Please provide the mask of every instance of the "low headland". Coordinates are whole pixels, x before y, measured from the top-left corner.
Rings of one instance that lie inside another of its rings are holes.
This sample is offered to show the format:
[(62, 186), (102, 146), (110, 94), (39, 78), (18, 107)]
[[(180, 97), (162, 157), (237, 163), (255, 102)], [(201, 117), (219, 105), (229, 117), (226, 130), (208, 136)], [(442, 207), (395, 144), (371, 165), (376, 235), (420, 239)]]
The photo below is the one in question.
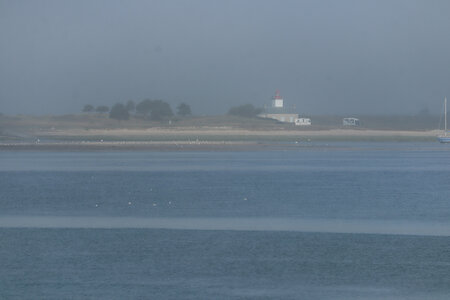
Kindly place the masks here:
[(198, 150), (210, 151), (264, 149), (302, 145), (307, 146), (313, 142), (349, 142), (353, 141), (370, 142), (374, 141), (399, 142), (413, 141), (420, 142), (434, 141), (439, 132), (437, 128), (440, 119), (436, 116), (361, 116), (362, 125), (357, 127), (342, 126), (342, 116), (312, 116), (313, 126), (296, 126), (292, 124), (280, 123), (270, 119), (250, 118), (231, 116), (206, 116), (174, 118), (157, 122), (135, 117), (125, 121), (119, 121), (108, 118), (108, 114), (79, 114), (77, 115), (47, 116), (0, 116), (0, 150), (43, 150), (66, 151), (117, 150), (190, 151)]

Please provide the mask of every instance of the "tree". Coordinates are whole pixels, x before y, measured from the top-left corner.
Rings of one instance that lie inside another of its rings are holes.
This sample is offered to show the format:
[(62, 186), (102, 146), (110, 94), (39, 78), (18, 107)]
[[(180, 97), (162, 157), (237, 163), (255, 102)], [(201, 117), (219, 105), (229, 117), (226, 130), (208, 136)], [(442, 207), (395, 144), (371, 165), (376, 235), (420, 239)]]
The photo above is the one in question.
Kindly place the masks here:
[(189, 105), (185, 103), (182, 103), (177, 106), (177, 115), (181, 116), (185, 117), (183, 116), (191, 115), (191, 109)]
[(136, 105), (136, 109), (135, 107), (137, 113), (143, 115), (143, 116), (147, 116), (150, 112), (152, 107), (152, 100), (148, 99), (145, 99)]
[(101, 105), (103, 106), (99, 106), (94, 110), (97, 112), (101, 113), (105, 113), (109, 111), (109, 107), (107, 106)]
[(130, 100), (126, 103), (125, 108), (129, 111), (127, 112), (131, 112), (135, 110), (136, 109), (136, 105), (135, 105), (134, 101)]
[(232, 107), (228, 112), (229, 115), (232, 115), (244, 117), (248, 117), (250, 118), (255, 117), (262, 112), (262, 109), (258, 108), (256, 108), (251, 104), (247, 104), (239, 106), (235, 107)]
[(84, 106), (82, 110), (82, 112), (90, 112), (94, 111), (94, 106), (93, 106), (89, 104), (88, 104)]
[(150, 119), (155, 120), (162, 120), (168, 117), (174, 116), (171, 108), (169, 104), (161, 100), (154, 100), (146, 99), (141, 102), (136, 106), (136, 110), (137, 112), (147, 118), (150, 114)]
[(128, 120), (129, 118), (129, 113), (127, 109), (123, 104), (119, 103), (117, 104), (116, 104), (112, 107), (110, 112), (109, 115), (110, 118), (118, 120)]
[(173, 116), (173, 113), (171, 108), (169, 104), (161, 100), (154, 100), (152, 106), (151, 113), (150, 111), (150, 116), (152, 120), (160, 120), (158, 121), (165, 119), (165, 118)]

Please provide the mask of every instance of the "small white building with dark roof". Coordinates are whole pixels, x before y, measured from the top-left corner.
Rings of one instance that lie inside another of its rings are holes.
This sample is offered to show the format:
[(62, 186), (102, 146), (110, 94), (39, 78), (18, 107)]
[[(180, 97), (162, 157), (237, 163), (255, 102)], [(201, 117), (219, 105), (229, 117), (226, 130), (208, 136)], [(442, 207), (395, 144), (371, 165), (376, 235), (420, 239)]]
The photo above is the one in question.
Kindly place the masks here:
[(270, 107), (265, 107), (265, 111), (258, 117), (274, 119), (280, 122), (287, 123), (291, 123), (297, 125), (311, 125), (311, 120), (307, 118), (299, 118), (299, 115), (292, 111), (294, 110), (289, 108), (285, 107), (283, 98), (281, 96), (279, 91), (277, 90), (274, 97), (272, 98), (272, 102)]

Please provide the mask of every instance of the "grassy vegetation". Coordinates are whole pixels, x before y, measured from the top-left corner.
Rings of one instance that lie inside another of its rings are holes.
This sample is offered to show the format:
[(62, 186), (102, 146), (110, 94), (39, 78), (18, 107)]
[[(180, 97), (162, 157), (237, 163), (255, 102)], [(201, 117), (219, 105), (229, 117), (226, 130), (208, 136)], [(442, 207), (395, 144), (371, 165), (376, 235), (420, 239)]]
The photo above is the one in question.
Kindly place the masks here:
[(49, 130), (60, 129), (141, 129), (156, 127), (162, 127), (166, 128), (177, 127), (229, 127), (255, 129), (282, 128), (284, 124), (277, 123), (275, 120), (256, 118), (248, 118), (232, 116), (205, 116), (181, 118), (175, 118), (159, 122), (151, 121), (143, 118), (133, 117), (126, 121), (119, 121), (111, 119), (106, 114), (81, 114), (79, 115), (41, 116), (27, 116), (23, 115), (13, 116), (0, 116), (0, 128), (10, 128), (26, 130), (31, 129)]
[[(292, 129), (299, 130), (322, 129), (329, 129), (342, 128), (342, 118), (345, 116), (331, 116), (325, 115), (311, 116), (313, 127), (300, 127), (285, 123), (280, 123), (274, 120), (258, 118), (248, 118), (228, 115), (216, 116), (201, 116), (182, 118), (172, 118), (169, 124), (169, 120), (158, 122), (153, 122), (149, 120), (141, 118), (133, 117), (126, 121), (118, 121), (109, 118), (107, 114), (79, 114), (75, 115), (45, 116), (27, 116), (23, 115), (13, 116), (0, 115), (0, 130), (3, 128), (13, 127), (17, 129), (30, 129), (30, 128), (47, 130), (56, 128), (57, 129), (84, 128), (82, 129), (115, 129), (119, 128), (138, 129), (157, 127), (230, 127), (244, 129), (259, 129), (263, 130), (272, 129)], [(411, 116), (402, 115), (380, 116), (366, 115), (359, 117), (362, 123), (360, 128), (365, 129), (402, 130), (429, 130), (436, 129), (439, 125), (439, 117), (435, 115)]]
[[(376, 115), (363, 115), (358, 117), (361, 123), (360, 129), (387, 130), (409, 130), (414, 131), (438, 129), (439, 123), (439, 116), (435, 115)], [(328, 116), (314, 116), (311, 118), (314, 125), (324, 129), (337, 128), (345, 128), (342, 124), (342, 119), (346, 116)]]
[[(160, 122), (153, 122), (146, 119), (133, 117), (126, 121), (119, 121), (108, 118), (108, 114), (78, 114), (76, 115), (46, 116), (12, 116), (0, 115), (0, 141), (11, 141), (33, 139), (67, 141), (192, 141), (200, 140), (205, 141), (243, 141), (291, 142), (316, 141), (378, 141), (383, 140), (388, 141), (433, 140), (433, 137), (379, 136), (350, 135), (346, 136), (309, 135), (308, 132), (320, 130), (342, 129), (342, 116), (311, 116), (313, 126), (304, 127), (291, 124), (281, 123), (271, 119), (249, 118), (228, 115), (222, 116), (201, 116), (182, 118), (174, 118)], [(431, 115), (423, 115), (421, 116), (359, 116), (362, 123), (360, 127), (353, 127), (347, 129), (400, 130), (423, 131), (437, 129), (440, 117)], [(150, 129), (148, 128), (173, 129), (173, 132), (165, 130), (164, 134), (148, 132), (141, 134), (121, 136), (112, 134), (95, 134), (89, 130), (138, 129)], [(217, 133), (221, 129), (225, 130), (242, 129), (250, 132), (237, 134)], [(68, 135), (64, 132), (71, 129), (80, 130), (77, 135)], [(199, 134), (182, 133), (188, 129), (199, 130)], [(264, 135), (256, 134), (256, 131), (266, 131)], [(205, 128), (214, 129), (216, 133), (208, 132)], [(280, 131), (290, 132), (284, 136)]]

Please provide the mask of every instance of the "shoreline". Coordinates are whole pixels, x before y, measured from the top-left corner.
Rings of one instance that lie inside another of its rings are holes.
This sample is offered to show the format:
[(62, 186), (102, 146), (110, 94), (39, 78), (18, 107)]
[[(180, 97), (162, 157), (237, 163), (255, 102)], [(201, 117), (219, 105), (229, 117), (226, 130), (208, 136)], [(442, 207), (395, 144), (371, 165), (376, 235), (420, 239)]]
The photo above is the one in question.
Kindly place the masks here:
[(107, 130), (86, 130), (72, 129), (47, 132), (39, 131), (21, 139), (0, 140), (0, 151), (112, 151), (116, 150), (123, 151), (247, 151), (270, 150), (282, 150), (320, 147), (316, 143), (342, 142), (434, 142), (439, 132), (435, 131), (362, 130), (348, 129), (318, 130), (313, 131), (301, 130), (290, 131), (286, 130), (249, 130), (225, 128), (176, 129), (152, 128), (143, 130), (129, 130), (125, 129)]
[(158, 138), (159, 137), (183, 137), (187, 138), (204, 137), (209, 137), (213, 136), (218, 138), (234, 136), (243, 138), (251, 136), (259, 137), (263, 139), (271, 136), (294, 137), (362, 137), (368, 136), (385, 137), (395, 136), (416, 137), (431, 137), (436, 136), (441, 132), (437, 130), (427, 130), (422, 131), (416, 130), (386, 130), (364, 129), (335, 129), (311, 130), (306, 128), (290, 129), (257, 130), (243, 129), (227, 127), (177, 127), (173, 128), (155, 127), (157, 128), (135, 129), (76, 129), (54, 130), (41, 130), (33, 132), (31, 135), (49, 138), (60, 138), (62, 137), (79, 139), (81, 137), (97, 137), (101, 136), (108, 137), (119, 137), (124, 138), (131, 137), (135, 138), (150, 137)]
[(0, 151), (248, 151), (260, 148), (267, 148), (265, 144), (249, 142), (210, 142), (206, 141), (192, 142), (176, 141), (166, 142), (162, 141), (154, 142), (126, 141), (115, 141), (111, 142), (64, 142), (14, 143), (0, 143)]

